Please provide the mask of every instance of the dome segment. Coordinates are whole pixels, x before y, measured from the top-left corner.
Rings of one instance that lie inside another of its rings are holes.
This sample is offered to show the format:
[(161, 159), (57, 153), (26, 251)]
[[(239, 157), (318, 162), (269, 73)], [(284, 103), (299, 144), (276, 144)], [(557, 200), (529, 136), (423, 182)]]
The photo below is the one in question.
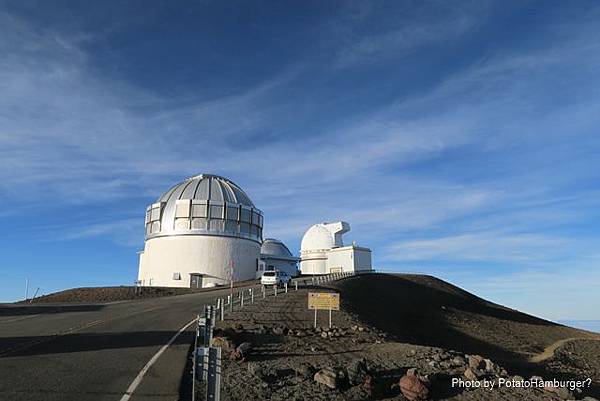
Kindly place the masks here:
[(168, 203), (170, 200), (179, 199), (210, 200), (240, 204), (250, 207), (255, 207), (253, 203), (243, 190), (236, 184), (229, 180), (221, 176), (206, 174), (202, 174), (190, 178), (177, 184), (158, 198), (156, 203), (163, 202)]
[(261, 211), (256, 208), (248, 196), (238, 185), (223, 177), (215, 175), (202, 174), (187, 179), (174, 186), (158, 198), (156, 202), (148, 207), (146, 213), (146, 238), (175, 235), (206, 235), (229, 236), (251, 239), (260, 243), (262, 239), (263, 216)]
[(292, 258), (296, 259), (285, 245), (281, 241), (272, 238), (268, 238), (263, 241), (261, 248), (261, 254), (264, 256), (269, 256), (281, 258)]

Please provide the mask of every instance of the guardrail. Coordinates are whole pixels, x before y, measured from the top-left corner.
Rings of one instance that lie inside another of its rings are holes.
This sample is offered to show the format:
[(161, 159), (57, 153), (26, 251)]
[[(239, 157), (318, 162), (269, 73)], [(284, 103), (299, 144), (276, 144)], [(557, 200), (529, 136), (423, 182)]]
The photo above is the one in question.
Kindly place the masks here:
[(371, 273), (371, 271), (363, 272), (332, 273), (318, 276), (304, 277), (293, 279), (281, 286), (275, 285), (269, 287), (262, 285), (243, 289), (224, 297), (216, 298), (216, 305), (205, 305), (204, 315), (198, 317), (193, 356), (192, 382), (192, 401), (196, 401), (197, 384), (205, 387), (206, 401), (220, 401), (221, 373), (222, 359), (221, 348), (212, 346), (213, 331), (217, 320), (223, 321), (227, 313), (233, 313), (235, 304), (242, 308), (246, 304), (270, 297), (276, 297), (280, 294), (284, 295), (291, 291), (296, 291), (300, 288), (323, 284), (356, 275)]

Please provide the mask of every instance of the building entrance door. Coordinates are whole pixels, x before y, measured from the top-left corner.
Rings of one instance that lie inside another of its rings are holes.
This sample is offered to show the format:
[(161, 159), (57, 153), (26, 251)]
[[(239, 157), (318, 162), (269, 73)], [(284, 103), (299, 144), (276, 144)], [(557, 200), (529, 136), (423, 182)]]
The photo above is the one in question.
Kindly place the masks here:
[(202, 288), (202, 276), (201, 274), (197, 274), (194, 273), (190, 274), (190, 288), (197, 289)]

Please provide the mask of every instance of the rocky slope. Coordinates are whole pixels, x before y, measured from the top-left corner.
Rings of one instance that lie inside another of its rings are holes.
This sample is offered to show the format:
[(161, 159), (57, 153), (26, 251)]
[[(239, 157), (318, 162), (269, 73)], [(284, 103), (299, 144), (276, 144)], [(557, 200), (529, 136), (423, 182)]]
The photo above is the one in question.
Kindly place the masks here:
[[(598, 396), (600, 377), (597, 363), (600, 350), (594, 334), (558, 325), (487, 302), (440, 280), (426, 276), (370, 275), (346, 279), (317, 288), (303, 289), (252, 303), (228, 315), (225, 321), (218, 324), (216, 342), (224, 349), (223, 378), (223, 400), (364, 400), (369, 399), (532, 400), (581, 399), (587, 396)], [(342, 311), (334, 312), (334, 329), (327, 328), (326, 313), (321, 313), (317, 329), (312, 328), (313, 313), (307, 310), (307, 292), (316, 290), (341, 292)], [(529, 362), (530, 358), (556, 341), (574, 337), (583, 339), (567, 342), (556, 350), (556, 356), (537, 364)], [(572, 389), (549, 386), (535, 380), (586, 380), (590, 381)], [(536, 388), (521, 388), (517, 383), (530, 382), (532, 377)]]

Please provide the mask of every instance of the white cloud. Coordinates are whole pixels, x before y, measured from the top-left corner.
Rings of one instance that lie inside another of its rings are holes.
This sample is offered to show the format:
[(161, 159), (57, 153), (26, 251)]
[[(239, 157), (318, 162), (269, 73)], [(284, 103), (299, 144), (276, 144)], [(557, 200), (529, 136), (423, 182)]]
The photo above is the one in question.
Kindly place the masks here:
[[(420, 4), (421, 12), (413, 16), (411, 22), (405, 22), (399, 27), (394, 23), (395, 29), (381, 31), (373, 33), (363, 34), (355, 28), (348, 28), (346, 34), (346, 44), (341, 46), (337, 53), (336, 67), (343, 67), (355, 66), (366, 63), (373, 64), (404, 57), (415, 51), (433, 44), (453, 40), (475, 28), (485, 19), (487, 12), (487, 2), (478, 2), (466, 6), (458, 7), (454, 5), (446, 8), (442, 3), (436, 3), (436, 11), (442, 15), (438, 17), (432, 17), (431, 8), (425, 3)], [(351, 19), (352, 25), (357, 26), (366, 25), (369, 21), (369, 12), (362, 12), (359, 21), (363, 24), (357, 24), (357, 19)]]
[(525, 233), (481, 232), (475, 233), (455, 235), (439, 238), (406, 241), (392, 245), (389, 249), (388, 258), (392, 260), (405, 260), (409, 261), (422, 260), (477, 261), (486, 262), (530, 263), (534, 262), (541, 263), (562, 256), (572, 242), (566, 239), (537, 234)]

